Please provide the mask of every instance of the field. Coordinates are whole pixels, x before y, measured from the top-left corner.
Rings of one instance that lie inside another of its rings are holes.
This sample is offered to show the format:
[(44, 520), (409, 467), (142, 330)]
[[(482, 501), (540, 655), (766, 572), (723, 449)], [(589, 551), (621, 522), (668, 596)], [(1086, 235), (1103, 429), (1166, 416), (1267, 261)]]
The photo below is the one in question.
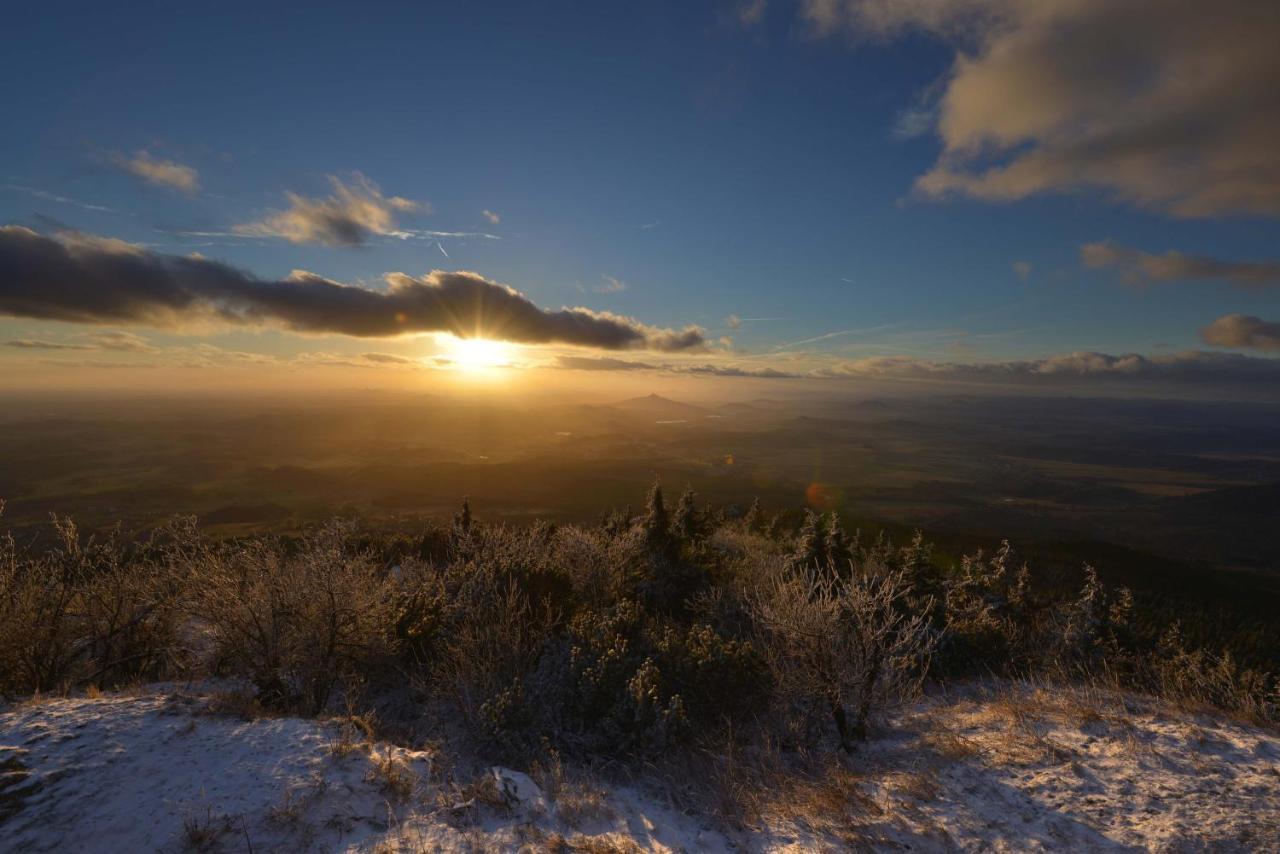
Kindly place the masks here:
[(905, 540), (919, 528), (950, 558), (1011, 539), (1045, 584), (1075, 590), (1082, 563), (1094, 564), (1108, 581), (1129, 585), (1154, 612), (1203, 614), (1204, 624), (1187, 626), (1194, 641), (1209, 641), (1217, 626), (1242, 624), (1250, 655), (1274, 660), (1280, 641), (1269, 617), (1280, 600), (1280, 543), (1269, 523), (1280, 510), (1280, 410), (1267, 405), (1063, 398), (947, 397), (686, 402), (653, 395), (622, 400), (506, 402), (488, 398), (359, 393), (325, 398), (276, 401), (157, 398), (89, 403), (47, 398), (10, 399), (0, 422), (0, 495), (7, 500), (6, 524), (38, 543), (51, 513), (71, 514), (86, 530), (117, 522), (137, 533), (175, 514), (195, 514), (210, 534), (291, 533), (332, 516), (358, 517), (369, 526), (403, 530), (451, 517), (464, 495), (486, 521), (594, 522), (606, 508), (637, 505), (655, 477), (676, 490), (690, 483), (703, 501), (740, 513), (754, 497), (795, 527), (804, 508), (838, 511), (848, 529)]

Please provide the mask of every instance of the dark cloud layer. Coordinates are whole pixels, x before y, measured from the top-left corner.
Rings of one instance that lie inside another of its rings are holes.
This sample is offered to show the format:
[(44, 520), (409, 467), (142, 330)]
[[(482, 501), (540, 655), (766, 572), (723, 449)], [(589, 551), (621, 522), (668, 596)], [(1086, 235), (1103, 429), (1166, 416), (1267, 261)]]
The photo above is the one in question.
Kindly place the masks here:
[(1218, 346), (1247, 349), (1254, 349), (1269, 352), (1280, 352), (1280, 322), (1266, 321), (1258, 317), (1239, 314), (1231, 314), (1218, 319), (1201, 331), (1202, 339), (1207, 343)]
[(582, 308), (544, 310), (513, 289), (469, 272), (434, 272), (419, 278), (396, 272), (386, 276), (386, 291), (347, 285), (300, 271), (283, 280), (263, 280), (227, 265), (201, 257), (158, 254), (119, 241), (76, 235), (51, 238), (18, 226), (0, 227), (0, 314), (66, 322), (139, 324), (176, 327), (213, 321), (238, 325), (274, 325), (297, 331), (375, 338), (426, 332), (446, 332), (465, 337), (487, 337), (527, 344), (557, 343), (610, 350), (639, 349), (678, 351), (706, 349), (704, 334), (696, 326), (678, 330), (651, 327), (629, 318)]
[(1172, 251), (1157, 255), (1106, 241), (1081, 246), (1081, 260), (1087, 267), (1115, 269), (1126, 283), (1139, 284), (1184, 281), (1220, 281), (1244, 288), (1280, 287), (1280, 263), (1233, 261)]

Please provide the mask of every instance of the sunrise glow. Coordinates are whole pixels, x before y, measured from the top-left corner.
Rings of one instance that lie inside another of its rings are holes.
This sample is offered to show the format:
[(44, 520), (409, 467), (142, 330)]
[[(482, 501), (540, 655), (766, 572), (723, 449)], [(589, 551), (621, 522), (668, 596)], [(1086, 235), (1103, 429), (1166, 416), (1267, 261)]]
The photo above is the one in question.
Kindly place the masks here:
[(453, 368), (470, 373), (484, 373), (505, 367), (510, 364), (514, 349), (512, 345), (506, 342), (479, 338), (459, 338), (449, 337), (444, 339), (446, 354)]

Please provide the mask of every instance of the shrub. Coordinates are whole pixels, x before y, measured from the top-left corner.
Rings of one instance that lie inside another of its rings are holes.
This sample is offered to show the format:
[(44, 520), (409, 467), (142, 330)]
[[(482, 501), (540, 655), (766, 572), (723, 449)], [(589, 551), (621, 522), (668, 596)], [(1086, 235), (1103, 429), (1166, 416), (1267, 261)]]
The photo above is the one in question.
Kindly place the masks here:
[(370, 679), (384, 671), (393, 650), (394, 611), (391, 582), (382, 575), (369, 553), (353, 551), (348, 544), (353, 526), (334, 521), (305, 535), (294, 551), (281, 540), (256, 539), (219, 548), (205, 548), (193, 555), (197, 585), (194, 605), (196, 615), (212, 627), (222, 663), (251, 680), (258, 690), (261, 703), (270, 708), (316, 714), (324, 709), (335, 688), (347, 678)]
[(850, 750), (854, 741), (866, 738), (871, 713), (915, 694), (926, 673), (934, 636), (923, 617), (901, 610), (910, 589), (900, 573), (844, 579), (812, 568), (778, 568), (753, 593), (749, 604), (764, 642), (784, 715), (800, 712), (805, 717), (822, 708), (832, 717), (842, 748)]
[(558, 636), (549, 639), (534, 668), (497, 693), (483, 708), (485, 736), (512, 754), (526, 755), (546, 744), (576, 754), (651, 755), (677, 744), (706, 738), (729, 722), (746, 720), (766, 707), (769, 679), (762, 659), (748, 643), (722, 637), (709, 626), (698, 624), (683, 628), (648, 613), (635, 601), (622, 601), (604, 611), (581, 611)]
[(118, 529), (101, 536), (84, 539), (70, 519), (53, 517), (54, 545), (38, 556), (19, 551), (11, 535), (0, 538), (0, 694), (11, 695), (86, 685), (113, 687), (135, 679), (163, 677), (175, 662), (179, 585), (174, 583), (164, 550), (155, 547), (153, 556), (130, 555), (120, 541)]

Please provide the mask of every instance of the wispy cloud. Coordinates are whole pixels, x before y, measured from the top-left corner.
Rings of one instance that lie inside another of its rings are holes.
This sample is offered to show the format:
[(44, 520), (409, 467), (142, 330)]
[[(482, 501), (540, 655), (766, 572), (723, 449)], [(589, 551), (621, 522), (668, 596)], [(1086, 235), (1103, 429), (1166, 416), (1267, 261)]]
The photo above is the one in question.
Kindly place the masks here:
[(1256, 383), (1268, 386), (1280, 379), (1280, 360), (1192, 350), (1174, 354), (1149, 356), (1134, 353), (1115, 355), (1090, 351), (1073, 352), (1041, 359), (981, 362), (943, 362), (907, 356), (873, 357), (848, 361), (817, 370), (814, 374), (834, 378), (870, 378), (959, 381), (985, 383), (1042, 384), (1078, 381), (1118, 382), (1123, 381), (1146, 382)]
[(735, 12), (735, 17), (742, 26), (753, 26), (760, 23), (764, 19), (768, 4), (768, 0), (741, 0)]
[(1280, 286), (1280, 263), (1235, 261), (1171, 251), (1157, 255), (1105, 241), (1082, 245), (1080, 252), (1082, 263), (1091, 268), (1107, 268), (1116, 270), (1125, 283), (1135, 285), (1181, 281), (1220, 281), (1242, 288), (1263, 288)]
[(840, 330), (826, 333), (816, 336), (782, 344), (774, 347), (774, 351), (779, 351), (821, 342), (850, 335), (869, 334), (894, 328), (894, 324), (887, 324), (868, 328)]
[(89, 203), (36, 188), (14, 184), (6, 184), (8, 189), (28, 194), (37, 198), (77, 207), (84, 210), (97, 212), (116, 213), (115, 209), (107, 206)]
[(76, 341), (54, 341), (42, 339), (13, 339), (3, 342), (4, 346), (20, 349), (65, 351), (106, 350), (124, 352), (150, 353), (158, 350), (144, 339), (132, 333), (120, 331), (106, 331), (80, 336)]
[(90, 350), (97, 349), (92, 345), (34, 339), (12, 339), (4, 342), (4, 346), (17, 349), (58, 351), (71, 350)]
[(199, 188), (199, 174), (196, 169), (173, 161), (156, 158), (143, 149), (131, 155), (116, 153), (111, 156), (111, 161), (119, 168), (151, 184), (177, 190), (189, 194), (195, 193)]
[(561, 369), (585, 371), (654, 371), (666, 373), (725, 377), (773, 379), (785, 379), (798, 378), (803, 375), (768, 367), (763, 368), (724, 363), (690, 364), (652, 363), (606, 357), (558, 356), (552, 366)]
[(373, 352), (361, 354), (361, 358), (367, 361), (379, 364), (413, 366), (421, 366), (421, 360), (390, 354)]
[(122, 331), (108, 331), (85, 336), (92, 346), (99, 349), (126, 352), (155, 352), (156, 348), (143, 338), (135, 334)]
[(616, 294), (628, 290), (628, 284), (612, 276), (604, 275), (602, 277), (603, 282), (595, 287), (593, 291), (599, 294)]
[(396, 220), (400, 214), (429, 211), (428, 205), (397, 196), (384, 196), (378, 186), (360, 173), (356, 173), (346, 182), (335, 176), (328, 176), (334, 193), (326, 198), (309, 198), (291, 192), (285, 194), (291, 206), (286, 210), (273, 213), (258, 221), (236, 225), (232, 230), (236, 235), (279, 238), (298, 244), (313, 243), (334, 246), (361, 246), (371, 235), (412, 236), (417, 232), (397, 231)]

